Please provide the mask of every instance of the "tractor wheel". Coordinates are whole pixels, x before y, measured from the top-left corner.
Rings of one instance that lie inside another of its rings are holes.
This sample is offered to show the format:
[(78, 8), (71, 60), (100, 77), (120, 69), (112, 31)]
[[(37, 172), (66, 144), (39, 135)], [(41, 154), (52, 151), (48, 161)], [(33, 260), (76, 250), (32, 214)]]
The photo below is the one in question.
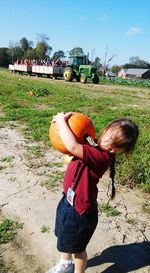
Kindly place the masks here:
[(85, 74), (81, 74), (80, 78), (80, 82), (84, 84), (87, 82), (87, 76)]
[(95, 74), (92, 80), (94, 84), (98, 84), (99, 82), (99, 78), (97, 74)]
[(65, 81), (72, 81), (74, 77), (74, 72), (72, 68), (70, 67), (66, 67), (64, 71), (63, 76)]
[(80, 82), (80, 75), (76, 75), (76, 81), (79, 82)]

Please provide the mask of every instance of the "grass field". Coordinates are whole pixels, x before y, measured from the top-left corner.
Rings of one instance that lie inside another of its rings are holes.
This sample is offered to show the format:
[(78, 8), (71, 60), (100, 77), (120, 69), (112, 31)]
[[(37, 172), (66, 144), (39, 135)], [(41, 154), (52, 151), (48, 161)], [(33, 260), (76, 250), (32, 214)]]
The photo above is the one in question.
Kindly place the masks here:
[(110, 85), (100, 85), (87, 84), (83, 85), (77, 82), (67, 83), (62, 80), (54, 80), (43, 78), (39, 78), (12, 74), (6, 70), (0, 70), (0, 107), (1, 111), (0, 120), (2, 125), (8, 121), (16, 121), (26, 125), (26, 129), (24, 132), (27, 136), (32, 138), (37, 141), (43, 141), (46, 145), (50, 145), (49, 138), (49, 126), (53, 115), (61, 111), (78, 111), (88, 115), (92, 119), (98, 134), (107, 123), (117, 118), (125, 117), (133, 119), (140, 126), (140, 135), (136, 149), (130, 161), (123, 157), (118, 157), (117, 162), (117, 179), (120, 183), (132, 186), (136, 184), (143, 188), (146, 192), (150, 192), (150, 143), (149, 139), (150, 133), (150, 88), (122, 86)]

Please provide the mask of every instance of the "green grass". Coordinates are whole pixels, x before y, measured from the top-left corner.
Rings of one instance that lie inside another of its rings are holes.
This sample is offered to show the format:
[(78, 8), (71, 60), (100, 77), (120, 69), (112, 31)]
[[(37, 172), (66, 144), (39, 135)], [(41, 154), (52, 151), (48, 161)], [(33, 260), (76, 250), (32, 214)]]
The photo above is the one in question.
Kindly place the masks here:
[(150, 213), (150, 202), (148, 201), (146, 201), (146, 202), (142, 204), (142, 211), (148, 213)]
[[(8, 121), (18, 121), (20, 124), (25, 125), (24, 133), (30, 138), (37, 141), (41, 141), (48, 146), (50, 146), (49, 135), (49, 130), (51, 119), (57, 112), (64, 111), (78, 111), (88, 115), (92, 120), (95, 126), (97, 134), (110, 122), (114, 119), (124, 117), (133, 119), (139, 126), (140, 130), (140, 135), (136, 149), (130, 161), (121, 156), (117, 158), (117, 181), (123, 184), (127, 184), (131, 187), (136, 185), (148, 192), (150, 192), (150, 183), (149, 179), (150, 175), (150, 143), (149, 139), (150, 131), (149, 123), (150, 111), (150, 88), (134, 87), (135, 84), (131, 87), (119, 85), (115, 87), (115, 85), (92, 85), (87, 84), (83, 85), (78, 83), (67, 83), (62, 80), (56, 81), (31, 77), (27, 77), (19, 75), (14, 75), (4, 70), (0, 70), (0, 110), (6, 115), (0, 115), (0, 122), (3, 124)], [(33, 96), (29, 94), (32, 89), (35, 93)], [(34, 153), (38, 153), (40, 149), (35, 149)]]
[(44, 233), (49, 233), (50, 229), (48, 226), (42, 225), (40, 229), (41, 232)]
[(22, 229), (23, 228), (23, 224), (21, 224), (16, 221), (14, 221), (10, 219), (5, 219), (1, 222), (0, 223), (0, 244), (8, 243), (9, 241), (13, 240), (16, 234), (18, 229)]
[(55, 191), (60, 187), (60, 183), (63, 181), (64, 173), (62, 171), (58, 170), (55, 173), (48, 175), (50, 177), (46, 180), (41, 182), (41, 186), (45, 187), (46, 189), (51, 191)]
[[(18, 230), (23, 228), (23, 224), (22, 223), (18, 223), (18, 221), (15, 221), (11, 219), (1, 219), (0, 222), (0, 245), (8, 243), (13, 240), (14, 240)], [(6, 265), (6, 261), (3, 260), (3, 258), (2, 254), (6, 252), (1, 250), (0, 250), (0, 273), (17, 272), (13, 263), (14, 262), (9, 261), (8, 263), (8, 260)]]
[(14, 157), (12, 156), (4, 156), (6, 157), (2, 157), (0, 160), (2, 162), (12, 162), (12, 161)]
[(32, 153), (34, 156), (35, 157), (41, 157), (45, 154), (44, 153), (41, 146), (37, 145), (38, 146), (34, 146), (30, 147), (26, 146), (27, 149), (30, 154)]
[(109, 206), (111, 205), (104, 203), (102, 203), (98, 206), (99, 212), (102, 212), (106, 214), (108, 218), (109, 217), (113, 217), (117, 216), (121, 214), (115, 207)]
[(64, 165), (64, 163), (62, 162), (50, 162), (50, 164), (49, 162), (47, 166), (52, 167), (50, 168), (55, 167), (59, 167), (57, 168), (65, 166)]
[(0, 171), (6, 168), (6, 166), (4, 166), (0, 165)]

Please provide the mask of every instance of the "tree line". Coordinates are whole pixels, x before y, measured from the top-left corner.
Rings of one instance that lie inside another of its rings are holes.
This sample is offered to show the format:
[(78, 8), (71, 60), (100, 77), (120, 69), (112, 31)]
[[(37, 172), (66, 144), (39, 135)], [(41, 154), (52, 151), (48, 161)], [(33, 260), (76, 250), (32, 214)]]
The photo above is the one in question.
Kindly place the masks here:
[[(51, 57), (51, 54), (53, 49), (52, 48), (49, 44), (50, 39), (47, 35), (43, 34), (38, 34), (37, 41), (35, 47), (34, 46), (33, 42), (28, 40), (26, 37), (22, 37), (19, 42), (11, 42), (9, 43), (9, 47), (1, 47), (0, 50), (0, 67), (8, 67), (8, 65), (12, 63), (12, 64), (19, 59), (20, 60), (30, 59), (33, 60), (41, 60), (50, 58), (52, 60), (63, 59), (66, 57), (64, 52), (65, 51), (61, 50), (54, 52)], [(111, 60), (115, 57), (115, 55), (109, 56), (108, 55), (108, 48), (106, 48), (104, 54), (104, 61), (103, 59), (102, 61), (100, 57), (95, 57), (94, 60), (91, 60), (90, 63), (94, 64), (100, 72), (101, 70), (103, 75), (105, 71), (111, 70), (112, 72), (117, 73), (122, 68), (143, 68), (150, 69), (150, 63), (144, 60), (141, 60), (138, 56), (130, 58), (128, 63), (125, 64), (120, 66), (118, 65), (113, 65), (110, 70)], [(68, 52), (69, 56), (74, 55), (83, 55), (85, 54), (82, 48), (80, 47), (75, 47)]]
[[(0, 48), (0, 66), (4, 67), (8, 67), (8, 64), (12, 64), (18, 60), (22, 60), (29, 59), (33, 60), (34, 59), (41, 60), (49, 58), (50, 54), (51, 54), (52, 48), (48, 43), (49, 39), (49, 37), (43, 34), (39, 34), (38, 37), (35, 47), (33, 46), (33, 42), (28, 40), (26, 37), (21, 38), (19, 42), (13, 43), (15, 42), (11, 42), (10, 41), (8, 49), (7, 47)], [(59, 50), (61, 51), (53, 53), (53, 58), (56, 59), (59, 57), (65, 57), (64, 51)]]

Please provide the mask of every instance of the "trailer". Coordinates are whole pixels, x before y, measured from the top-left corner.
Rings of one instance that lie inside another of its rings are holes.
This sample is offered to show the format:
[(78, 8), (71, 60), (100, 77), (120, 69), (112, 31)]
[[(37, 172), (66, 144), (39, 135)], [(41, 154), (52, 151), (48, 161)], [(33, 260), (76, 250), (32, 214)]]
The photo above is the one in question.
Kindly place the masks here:
[(31, 75), (41, 76), (46, 75), (48, 77), (52, 77), (50, 76), (54, 77), (52, 78), (63, 77), (64, 69), (64, 67), (51, 66), (41, 65), (33, 65), (17, 64), (13, 64), (15, 65), (10, 64), (9, 66), (9, 70), (13, 73), (17, 73), (21, 74), (25, 73)]
[(13, 64), (15, 65), (10, 64), (9, 67), (9, 68), (13, 73), (17, 72), (21, 74), (21, 73), (25, 72), (23, 73), (28, 73), (28, 74), (32, 73), (32, 66), (23, 64)]
[(64, 69), (64, 67), (51, 66), (39, 65), (32, 65), (32, 74), (35, 74), (39, 76), (43, 75), (47, 75), (47, 77), (53, 76), (55, 78), (59, 77), (63, 77)]

